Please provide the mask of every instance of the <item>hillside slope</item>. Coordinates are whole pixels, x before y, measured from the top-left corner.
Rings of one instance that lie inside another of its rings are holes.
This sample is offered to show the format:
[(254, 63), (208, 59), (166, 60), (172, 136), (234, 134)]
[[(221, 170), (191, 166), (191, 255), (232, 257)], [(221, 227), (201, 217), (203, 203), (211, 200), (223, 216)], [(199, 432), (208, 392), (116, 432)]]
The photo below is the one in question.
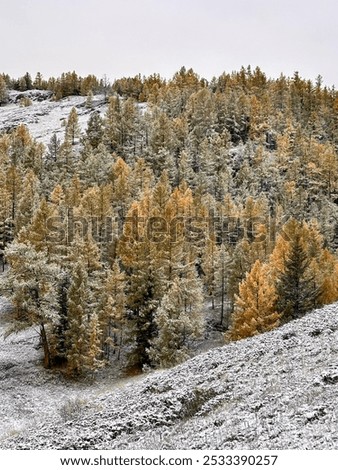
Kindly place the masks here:
[(106, 391), (90, 395), (79, 411), (69, 418), (53, 416), (44, 423), (40, 422), (1, 442), (1, 447), (7, 449), (190, 449), (338, 449), (338, 423), (336, 417), (338, 390), (338, 304), (333, 304), (266, 334), (227, 345), (200, 355), (175, 368), (149, 374), (142, 379), (122, 387), (116, 387), (113, 381)]
[[(93, 110), (104, 113), (106, 107), (103, 95), (95, 95), (91, 108), (86, 107), (86, 97), (82, 96), (73, 96), (57, 101), (51, 100), (50, 93), (35, 90), (24, 92), (10, 92), (10, 101), (7, 105), (0, 107), (0, 131), (8, 131), (22, 124), (27, 126), (32, 137), (38, 141), (47, 145), (55, 132), (60, 139), (63, 139), (65, 130), (63, 123), (67, 119), (72, 108), (75, 107), (79, 118), (79, 124), (82, 130), (85, 130), (89, 117)], [(27, 96), (31, 101), (32, 105), (25, 107), (19, 106), (20, 98)]]

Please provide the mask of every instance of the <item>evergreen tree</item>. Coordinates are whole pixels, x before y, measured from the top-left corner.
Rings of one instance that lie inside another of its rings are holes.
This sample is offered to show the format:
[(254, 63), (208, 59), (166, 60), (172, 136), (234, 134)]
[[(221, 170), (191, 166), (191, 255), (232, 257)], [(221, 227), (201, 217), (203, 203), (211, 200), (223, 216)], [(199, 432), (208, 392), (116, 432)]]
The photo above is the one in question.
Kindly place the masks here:
[(202, 267), (207, 288), (208, 295), (210, 296), (212, 308), (213, 310), (215, 307), (215, 298), (217, 290), (216, 283), (216, 274), (217, 266), (220, 255), (220, 246), (216, 245), (214, 235), (206, 240), (206, 245), (202, 260)]
[(220, 323), (219, 321), (221, 327), (228, 327), (229, 323), (229, 319), (228, 315), (232, 308), (232, 304), (230, 295), (229, 282), (229, 277), (231, 258), (224, 244), (222, 244), (219, 249), (218, 253), (219, 255), (216, 261), (216, 268), (214, 276), (215, 288), (215, 292), (220, 300)]
[[(314, 272), (311, 268), (311, 261), (315, 258), (311, 253), (311, 242), (306, 238), (307, 232), (307, 226), (292, 219), (284, 226), (284, 231), (277, 241), (276, 246), (272, 255), (272, 261), (278, 259), (279, 251), (281, 254), (279, 267), (276, 266), (277, 273), (276, 288), (277, 295), (276, 306), (277, 310), (282, 316), (282, 322), (286, 322), (293, 319), (298, 318), (317, 306), (321, 292)], [(287, 236), (287, 244), (284, 242)]]
[(61, 275), (59, 268), (54, 264), (49, 263), (45, 253), (36, 251), (34, 247), (28, 243), (19, 243), (13, 242), (6, 250), (5, 254), (7, 259), (11, 266), (8, 275), (2, 279), (2, 283), (1, 290), (7, 295), (14, 307), (13, 318), (9, 334), (35, 325), (39, 330), (39, 334), (44, 354), (44, 363), (45, 367), (51, 367), (57, 355), (57, 351), (53, 353), (53, 347), (57, 341), (54, 335), (54, 331), (59, 322), (58, 307), (58, 281)]
[(3, 77), (0, 74), (0, 107), (3, 103), (4, 105), (7, 101), (8, 95), (7, 85)]
[(161, 367), (169, 367), (181, 362), (189, 357), (189, 346), (188, 342), (199, 337), (203, 332), (203, 328), (202, 301), (203, 297), (200, 284), (191, 270), (188, 276), (182, 279), (176, 278), (173, 280), (169, 289), (162, 299), (161, 303), (155, 314), (155, 323), (157, 331), (157, 335), (150, 343), (150, 347), (149, 354), (152, 361)]
[(56, 133), (55, 132), (52, 136), (48, 145), (48, 156), (51, 160), (56, 162), (58, 158), (61, 146), (61, 143), (59, 139), (58, 138)]
[(121, 272), (117, 259), (113, 265), (112, 270), (108, 270), (103, 290), (99, 316), (100, 324), (103, 330), (103, 334), (102, 339), (103, 343), (101, 347), (104, 352), (105, 358), (109, 360), (111, 355), (116, 353), (119, 359), (123, 340), (124, 329), (126, 322), (126, 278), (125, 274)]
[(110, 152), (114, 152), (118, 150), (121, 142), (121, 133), (120, 135), (121, 127), (121, 106), (120, 99), (113, 96), (109, 98), (108, 107), (106, 114), (104, 118), (104, 135), (103, 139), (105, 144)]
[(67, 329), (65, 333), (66, 358), (68, 372), (72, 375), (80, 375), (88, 371), (94, 371), (103, 365), (101, 358), (102, 356), (102, 328), (99, 320), (100, 300), (103, 285), (102, 278), (100, 274), (99, 250), (95, 244), (90, 238), (82, 240), (81, 238), (77, 237), (72, 244), (69, 259), (69, 269), (70, 280), (67, 298)]
[(38, 71), (34, 80), (33, 85), (35, 89), (42, 90), (43, 88), (43, 78), (41, 73), (39, 72)]
[(75, 375), (79, 375), (83, 373), (85, 369), (89, 364), (88, 357), (89, 342), (88, 333), (88, 325), (90, 320), (89, 313), (87, 309), (88, 285), (88, 275), (81, 262), (76, 262), (72, 267), (70, 285), (68, 291), (68, 328), (66, 334), (66, 351), (67, 367), (70, 374)]
[(103, 135), (103, 121), (101, 117), (99, 112), (93, 112), (90, 116), (90, 117), (87, 124), (86, 135), (90, 144), (94, 150), (95, 149), (96, 149), (102, 141)]
[(86, 102), (85, 104), (87, 108), (92, 109), (93, 107), (93, 92), (90, 90), (87, 97)]

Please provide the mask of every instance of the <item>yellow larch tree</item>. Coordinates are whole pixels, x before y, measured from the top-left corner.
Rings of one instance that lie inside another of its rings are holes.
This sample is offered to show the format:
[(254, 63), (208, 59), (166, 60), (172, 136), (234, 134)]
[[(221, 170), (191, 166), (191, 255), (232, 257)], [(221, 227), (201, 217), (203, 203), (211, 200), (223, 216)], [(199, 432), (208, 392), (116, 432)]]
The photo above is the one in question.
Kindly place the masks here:
[(235, 303), (235, 308), (232, 325), (230, 331), (230, 339), (237, 340), (251, 336), (271, 330), (279, 325), (279, 315), (275, 309), (276, 293), (274, 285), (271, 279), (270, 270), (268, 264), (263, 264), (258, 259), (254, 264), (251, 270), (246, 276), (239, 286), (239, 294), (236, 298)]

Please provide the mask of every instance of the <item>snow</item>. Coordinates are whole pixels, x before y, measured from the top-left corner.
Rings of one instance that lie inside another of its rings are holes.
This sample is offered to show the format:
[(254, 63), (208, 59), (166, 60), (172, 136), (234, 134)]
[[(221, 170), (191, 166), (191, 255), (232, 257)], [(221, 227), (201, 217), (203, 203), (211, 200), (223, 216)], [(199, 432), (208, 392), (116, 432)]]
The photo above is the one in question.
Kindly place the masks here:
[[(16, 127), (21, 124), (25, 124), (28, 128), (30, 133), (37, 141), (47, 145), (55, 132), (60, 139), (64, 138), (64, 128), (63, 123), (68, 117), (72, 107), (76, 108), (79, 118), (79, 124), (82, 130), (85, 130), (89, 118), (94, 109), (104, 114), (106, 107), (105, 101), (103, 95), (96, 95), (93, 99), (93, 108), (86, 107), (87, 96), (74, 96), (63, 99), (59, 101), (51, 101), (49, 93), (34, 90), (29, 92), (11, 92), (10, 97), (10, 104), (0, 107), (0, 133), (3, 129), (7, 131)], [(32, 106), (21, 107), (18, 103), (22, 96), (28, 96), (32, 101)]]
[[(38, 360), (40, 353), (31, 348), (33, 338), (31, 331), (0, 341), (1, 365), (0, 379), (3, 398), (1, 416), (2, 427), (7, 427), (0, 444), (5, 449), (250, 449), (338, 449), (338, 423), (336, 415), (338, 396), (338, 304), (333, 304), (266, 334), (229, 344), (199, 355), (174, 368), (150, 373), (146, 375), (118, 380), (102, 373), (95, 384), (67, 382), (59, 373), (43, 370)], [(1, 300), (1, 311), (5, 310), (6, 304)], [(1, 328), (4, 326), (4, 312)]]
[[(0, 318), (0, 373), (1, 395), (0, 422), (0, 436), (10, 433), (15, 433), (29, 424), (35, 423), (38, 418), (42, 420), (53, 415), (53, 410), (59, 398), (56, 399), (57, 390), (56, 375), (50, 374), (41, 368), (41, 352), (34, 348), (38, 343), (38, 335), (33, 328), (8, 337), (5, 340), (3, 336), (7, 328), (6, 313), (10, 309), (4, 298), (0, 298), (0, 310), (2, 314)], [(54, 382), (54, 393), (46, 395), (46, 384)]]
[[(0, 448), (7, 449), (273, 449), (338, 449), (338, 422), (336, 413), (338, 397), (338, 304), (333, 304), (266, 334), (216, 348), (209, 349), (220, 341), (215, 332), (196, 346), (195, 354), (208, 350), (177, 367), (132, 377), (123, 376), (119, 367), (110, 367), (98, 373), (96, 379), (76, 382), (66, 379), (59, 370), (45, 370), (41, 364), (42, 351), (38, 347), (38, 333), (32, 328), (4, 338), (9, 323), (10, 305), (0, 296)], [(92, 110), (86, 107), (86, 97), (70, 97), (57, 102), (51, 101), (49, 92), (11, 92), (9, 105), (0, 107), (0, 131), (14, 128), (21, 123), (27, 125), (32, 136), (47, 145), (55, 131), (61, 139), (64, 133), (63, 121), (67, 119), (72, 107), (76, 107), (81, 128), (85, 129)], [(106, 107), (103, 96), (94, 96), (93, 109), (104, 114)], [(239, 167), (244, 157), (244, 147), (239, 146), (231, 152)], [(18, 103), (23, 95), (32, 99), (32, 106), (20, 107)], [(146, 113), (146, 104), (140, 104), (140, 113)]]

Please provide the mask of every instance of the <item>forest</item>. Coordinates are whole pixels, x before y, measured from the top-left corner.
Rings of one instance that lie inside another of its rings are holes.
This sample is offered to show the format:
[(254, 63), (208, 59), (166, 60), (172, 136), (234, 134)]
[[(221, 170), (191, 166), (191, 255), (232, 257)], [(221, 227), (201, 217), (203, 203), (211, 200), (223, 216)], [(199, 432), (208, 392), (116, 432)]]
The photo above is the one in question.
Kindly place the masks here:
[[(189, 358), (191, 345), (211, 327), (223, 331), (225, 343), (260, 334), (303, 316), (313, 309), (338, 300), (338, 92), (325, 86), (320, 76), (313, 82), (302, 78), (296, 71), (292, 77), (268, 78), (261, 69), (248, 67), (207, 80), (183, 66), (170, 80), (156, 74), (146, 77), (125, 77), (110, 83), (109, 78), (80, 77), (73, 71), (45, 80), (39, 72), (33, 80), (29, 73), (17, 80), (0, 73), (0, 107), (7, 107), (12, 91), (23, 92), (17, 106), (34, 106), (28, 90), (44, 90), (48, 100), (61, 101), (73, 96), (83, 96), (90, 115), (85, 129), (80, 128), (77, 108), (73, 107), (64, 123), (63, 139), (55, 133), (46, 146), (32, 137), (27, 127), (21, 123), (0, 133), (0, 278), (0, 291), (13, 305), (9, 334), (34, 326), (38, 329), (45, 367), (62, 369), (69, 376), (80, 377), (106, 366), (113, 357), (140, 369), (170, 367)], [(210, 324), (206, 315), (207, 308), (217, 311), (217, 323)], [(98, 111), (94, 105), (97, 95), (104, 103), (104, 112)]]

